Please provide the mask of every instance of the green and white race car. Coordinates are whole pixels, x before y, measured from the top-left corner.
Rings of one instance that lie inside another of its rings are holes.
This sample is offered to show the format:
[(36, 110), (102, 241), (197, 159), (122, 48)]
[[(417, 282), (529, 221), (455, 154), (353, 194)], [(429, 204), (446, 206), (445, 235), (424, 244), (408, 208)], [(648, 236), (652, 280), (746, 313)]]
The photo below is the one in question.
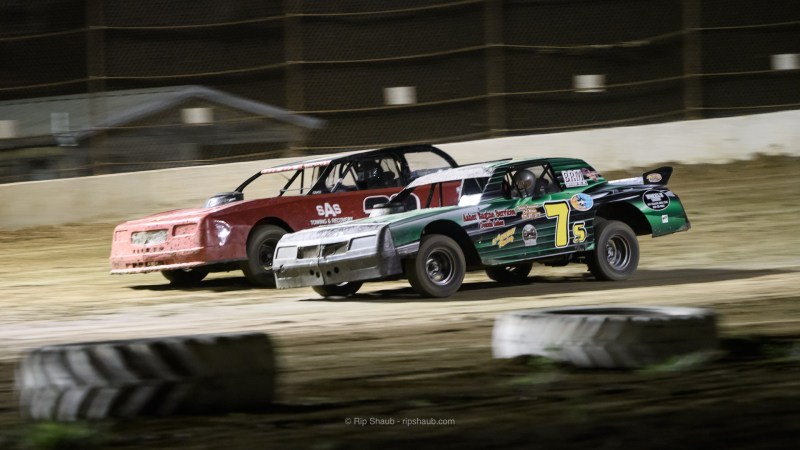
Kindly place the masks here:
[(655, 237), (690, 229), (690, 224), (679, 198), (665, 186), (673, 170), (669, 167), (661, 167), (634, 178), (607, 181), (585, 161), (569, 158), (542, 158), (490, 162), (441, 171), (417, 179), (386, 204), (375, 208), (370, 218), (283, 235), (277, 246), (273, 264), (278, 288), (310, 286), (323, 296), (345, 296), (354, 294), (364, 281), (406, 277), (417, 292), (425, 297), (448, 297), (460, 288), (467, 270), (484, 269), (489, 277), (499, 282), (523, 282), (530, 272), (534, 262), (555, 266), (577, 263), (587, 264), (590, 271), (598, 280), (625, 280), (635, 272), (640, 257), (637, 236), (648, 235)]

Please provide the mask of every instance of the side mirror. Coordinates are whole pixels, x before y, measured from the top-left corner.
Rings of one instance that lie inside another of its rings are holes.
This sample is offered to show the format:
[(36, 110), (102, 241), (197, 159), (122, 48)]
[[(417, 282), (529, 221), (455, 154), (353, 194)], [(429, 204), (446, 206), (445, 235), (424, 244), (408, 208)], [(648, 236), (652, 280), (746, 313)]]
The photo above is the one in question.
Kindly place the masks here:
[(204, 206), (205, 208), (209, 208), (233, 202), (244, 200), (244, 196), (243, 192), (239, 191), (232, 192), (224, 192), (216, 194), (207, 200)]

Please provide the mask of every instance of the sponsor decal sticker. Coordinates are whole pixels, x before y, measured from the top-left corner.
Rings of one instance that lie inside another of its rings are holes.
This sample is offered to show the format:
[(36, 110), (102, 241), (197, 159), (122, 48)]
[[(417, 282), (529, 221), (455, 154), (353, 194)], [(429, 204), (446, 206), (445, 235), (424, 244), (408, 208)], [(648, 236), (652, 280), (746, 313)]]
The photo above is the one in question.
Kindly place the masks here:
[(658, 173), (650, 173), (652, 174), (648, 174), (646, 178), (648, 182), (652, 183), (656, 183), (661, 181), (662, 180), (662, 176)]
[(570, 202), (572, 208), (578, 211), (587, 211), (592, 208), (593, 204), (593, 198), (587, 194), (581, 193), (575, 195), (571, 197)]
[(584, 176), (585, 177), (593, 181), (597, 181), (600, 175), (597, 171), (594, 171), (587, 168), (582, 168), (581, 171)]
[(668, 215), (664, 214), (666, 215), (662, 215), (661, 218), (662, 223), (664, 224), (668, 223)]
[(522, 235), (523, 241), (525, 246), (532, 246), (537, 245), (537, 241), (538, 233), (535, 227), (531, 224), (528, 224), (523, 227), (522, 231)]
[(478, 218), (477, 212), (475, 213), (464, 213), (462, 216), (462, 220), (465, 222), (471, 222), (477, 220)]
[(319, 216), (326, 217), (337, 216), (342, 213), (341, 206), (337, 203), (332, 204), (327, 202), (322, 205), (316, 205), (316, 211)]
[(492, 244), (497, 246), (501, 248), (509, 244), (510, 243), (514, 242), (514, 234), (516, 230), (516, 226), (498, 235), (492, 240)]
[(481, 229), (488, 229), (505, 226), (505, 218), (515, 217), (518, 211), (511, 209), (506, 209), (504, 210), (482, 211), (474, 213), (466, 213), (462, 215), (462, 220), (465, 222), (469, 222), (477, 220), (480, 220), (479, 227)]
[(525, 206), (518, 206), (517, 209), (521, 214), (521, 220), (533, 220), (538, 219), (545, 216), (545, 214), (542, 205), (527, 205)]
[(584, 177), (583, 173), (581, 169), (576, 169), (574, 170), (565, 170), (561, 172), (565, 186), (568, 188), (582, 186), (587, 186), (588, 184)]
[(318, 226), (323, 225), (344, 223), (353, 220), (353, 216), (349, 216), (345, 217), (333, 217), (318, 219), (313, 219), (309, 221), (312, 226)]
[(664, 193), (660, 191), (649, 190), (644, 193), (642, 197), (643, 201), (647, 207), (653, 210), (658, 211), (666, 209), (669, 205), (670, 201), (669, 197)]
[(502, 219), (493, 219), (491, 220), (487, 220), (481, 221), (479, 225), (479, 229), (488, 229), (505, 226), (505, 221)]
[(341, 217), (338, 216), (343, 213), (339, 203), (330, 203), (326, 202), (322, 205), (317, 205), (315, 208), (318, 215), (323, 218), (317, 219), (310, 219), (310, 226), (316, 226), (332, 224), (337, 224), (353, 220), (353, 216)]

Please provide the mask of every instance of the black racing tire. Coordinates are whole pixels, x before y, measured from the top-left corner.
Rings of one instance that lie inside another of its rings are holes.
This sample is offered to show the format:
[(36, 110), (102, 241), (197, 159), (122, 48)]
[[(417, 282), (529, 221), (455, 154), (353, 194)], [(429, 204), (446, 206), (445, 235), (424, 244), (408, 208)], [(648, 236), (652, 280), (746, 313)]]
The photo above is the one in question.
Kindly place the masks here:
[(276, 367), (272, 343), (266, 334), (248, 332), (95, 342), (48, 346), (32, 350), (23, 356), (16, 374), (16, 386), (23, 415), (32, 419), (66, 421), (186, 414), (199, 414), (257, 410), (269, 405), (274, 399)]
[(363, 283), (361, 282), (347, 282), (339, 284), (324, 285), (318, 286), (313, 286), (312, 289), (320, 295), (324, 297), (349, 297), (355, 294), (359, 290)]
[(271, 288), (275, 288), (276, 283), (272, 267), (275, 249), (279, 240), (287, 231), (279, 226), (271, 225), (262, 225), (257, 227), (252, 231), (247, 244), (247, 261), (242, 263), (242, 269), (247, 280), (253, 285)]
[(691, 354), (712, 355), (716, 349), (717, 341), (716, 317), (713, 311), (701, 308), (615, 305), (611, 306), (586, 306), (536, 309), (506, 313), (497, 317), (494, 326), (492, 340), (494, 358), (513, 358), (525, 355), (541, 356), (557, 361), (584, 368), (639, 368), (662, 363)]
[(532, 269), (533, 263), (521, 263), (519, 264), (487, 267), (485, 271), (488, 277), (496, 282), (507, 283), (522, 283), (526, 281)]
[(160, 273), (169, 281), (171, 285), (180, 287), (197, 285), (200, 282), (210, 273), (205, 269), (201, 268), (197, 268), (193, 269), (186, 269), (164, 270)]
[(587, 266), (596, 279), (604, 281), (619, 281), (629, 279), (635, 272), (638, 266), (640, 252), (636, 235), (628, 225), (619, 221), (609, 220), (596, 223), (595, 230), (595, 249), (587, 253)]
[(452, 296), (462, 285), (466, 271), (466, 264), (462, 249), (453, 239), (441, 234), (431, 234), (423, 238), (416, 257), (405, 261), (405, 272), (413, 289), (423, 297), (442, 298)]

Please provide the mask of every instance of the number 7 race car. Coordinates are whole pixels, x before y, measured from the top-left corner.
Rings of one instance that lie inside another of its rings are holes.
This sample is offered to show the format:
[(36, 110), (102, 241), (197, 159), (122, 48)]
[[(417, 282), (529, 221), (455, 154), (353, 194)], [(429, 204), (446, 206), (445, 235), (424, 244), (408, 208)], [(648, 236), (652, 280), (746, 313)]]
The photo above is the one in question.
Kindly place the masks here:
[[(571, 263), (585, 263), (596, 278), (602, 280), (625, 280), (635, 272), (639, 258), (637, 235), (661, 236), (690, 229), (690, 224), (679, 198), (665, 186), (673, 171), (669, 166), (656, 169), (635, 178), (607, 181), (583, 160), (562, 158), (494, 162), (465, 166), (425, 176), (414, 181), (392, 200), (372, 211), (372, 217), (336, 226), (330, 226), (284, 235), (278, 243), (274, 260), (277, 288), (311, 286), (323, 296), (351, 295), (359, 289), (362, 281), (406, 277), (417, 292), (426, 297), (447, 297), (456, 292), (462, 284), (466, 270), (483, 268), (491, 279), (503, 282), (520, 282), (527, 278), (534, 262), (558, 267)], [(403, 200), (420, 191), (424, 209), (408, 211)]]
[[(440, 149), (427, 145), (413, 145), (351, 153), (333, 158), (313, 159), (265, 169), (250, 177), (232, 192), (221, 193), (210, 198), (203, 208), (175, 210), (120, 224), (114, 230), (110, 259), (112, 275), (160, 271), (172, 284), (185, 285), (199, 282), (210, 272), (242, 269), (248, 280), (257, 285), (274, 286), (272, 263), (275, 246), (280, 238), (288, 232), (323, 225), (339, 223), (367, 217), (376, 204), (385, 204), (406, 185), (419, 177), (432, 172), (457, 166), (456, 162)], [(403, 203), (408, 210), (419, 207), (419, 195), (425, 193), (423, 188), (419, 193), (404, 196)], [(283, 186), (274, 197), (265, 196), (265, 192), (274, 193), (274, 186)], [(244, 200), (245, 187), (252, 199)], [(282, 176), (285, 180), (273, 180), (277, 176)]]

